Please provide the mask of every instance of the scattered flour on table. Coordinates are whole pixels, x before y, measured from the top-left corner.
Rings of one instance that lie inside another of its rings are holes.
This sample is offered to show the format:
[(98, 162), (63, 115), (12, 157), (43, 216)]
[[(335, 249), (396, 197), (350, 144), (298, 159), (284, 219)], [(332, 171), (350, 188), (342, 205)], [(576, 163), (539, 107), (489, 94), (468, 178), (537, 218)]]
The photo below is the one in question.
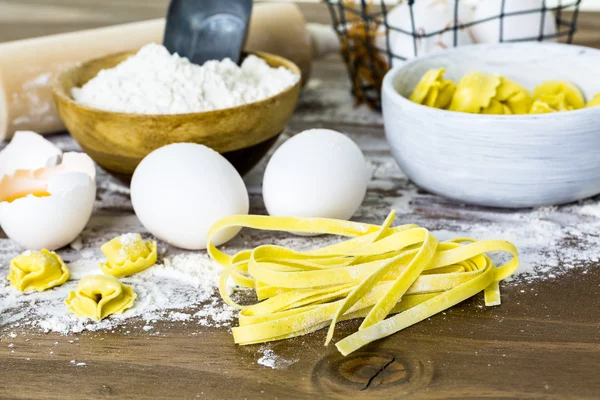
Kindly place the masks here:
[(88, 365), (84, 362), (78, 362), (75, 360), (71, 360), (70, 363), (72, 366), (81, 367)]
[[(229, 326), (235, 317), (235, 310), (223, 303), (218, 296), (217, 290), (221, 267), (215, 264), (205, 254), (189, 253), (166, 258), (162, 262), (140, 273), (120, 279), (124, 284), (132, 286), (137, 295), (133, 308), (120, 315), (114, 315), (99, 322), (87, 319), (80, 319), (68, 312), (64, 302), (69, 292), (74, 289), (82, 277), (99, 273), (98, 259), (81, 259), (68, 264), (72, 277), (67, 283), (48, 291), (23, 294), (10, 287), (6, 279), (0, 280), (0, 329), (25, 328), (29, 327), (66, 334), (84, 331), (111, 330), (134, 318), (140, 318), (142, 330), (152, 330), (155, 321), (184, 321), (205, 326)], [(6, 275), (3, 269), (0, 275)], [(188, 310), (195, 313), (184, 312)]]
[(188, 59), (175, 54), (171, 55), (164, 46), (156, 44), (147, 44), (135, 55), (122, 62), (114, 68), (100, 71), (97, 76), (81, 87), (72, 89), (72, 96), (78, 102), (87, 106), (110, 111), (129, 113), (150, 114), (175, 114), (208, 111), (233, 107), (265, 99), (281, 92), (297, 83), (300, 77), (286, 68), (272, 68), (263, 60), (250, 54), (239, 66), (229, 59), (209, 61), (201, 66), (191, 63)]
[[(507, 240), (515, 245), (519, 251), (520, 265), (512, 279), (519, 281), (532, 281), (555, 278), (575, 268), (587, 268), (600, 262), (600, 197), (562, 206), (543, 207), (510, 211), (461, 205), (418, 190), (413, 184), (406, 180), (396, 197), (382, 208), (389, 207), (396, 210), (398, 224), (414, 223), (427, 227), (441, 240), (459, 237), (471, 237), (478, 240), (493, 239)], [(491, 257), (498, 263), (508, 259)]]
[(276, 354), (268, 345), (263, 345), (259, 350), (257, 354), (260, 356), (257, 361), (257, 364), (261, 365), (261, 366), (273, 369), (283, 369), (297, 362), (299, 360), (289, 360), (283, 357)]

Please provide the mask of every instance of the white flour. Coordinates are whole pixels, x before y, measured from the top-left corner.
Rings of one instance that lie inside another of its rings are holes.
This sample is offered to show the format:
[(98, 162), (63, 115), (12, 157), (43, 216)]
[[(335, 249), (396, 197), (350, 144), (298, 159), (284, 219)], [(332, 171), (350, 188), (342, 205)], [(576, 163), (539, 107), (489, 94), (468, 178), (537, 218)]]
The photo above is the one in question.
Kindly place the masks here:
[(261, 356), (257, 359), (257, 364), (267, 368), (276, 369), (284, 369), (297, 362), (297, 359), (290, 360), (286, 359), (281, 356), (277, 354), (267, 345), (263, 345), (258, 351), (257, 355)]
[(271, 68), (263, 59), (250, 55), (244, 60), (240, 67), (230, 60), (210, 61), (201, 66), (192, 63), (176, 54), (171, 55), (164, 46), (156, 44), (149, 44), (142, 48), (137, 54), (111, 69), (100, 71), (98, 75), (83, 86), (72, 90), (72, 96), (79, 103), (96, 108), (116, 112), (150, 114), (175, 114), (208, 111), (233, 107), (265, 99), (281, 92), (297, 83), (300, 77), (285, 68)]
[(162, 263), (132, 276), (120, 279), (123, 283), (132, 286), (137, 295), (133, 308), (120, 315), (114, 315), (99, 322), (80, 319), (69, 313), (64, 303), (69, 291), (74, 290), (78, 282), (82, 277), (99, 273), (98, 259), (81, 259), (69, 264), (71, 279), (63, 285), (48, 291), (23, 294), (10, 287), (5, 279), (0, 280), (0, 330), (31, 327), (66, 334), (84, 331), (111, 330), (123, 324), (128, 319), (139, 320), (140, 327), (147, 331), (153, 330), (153, 323), (160, 320), (175, 321), (186, 321), (204, 326), (229, 326), (235, 315), (234, 310), (217, 299), (216, 289), (222, 267), (214, 264), (206, 255), (191, 252), (164, 259)]

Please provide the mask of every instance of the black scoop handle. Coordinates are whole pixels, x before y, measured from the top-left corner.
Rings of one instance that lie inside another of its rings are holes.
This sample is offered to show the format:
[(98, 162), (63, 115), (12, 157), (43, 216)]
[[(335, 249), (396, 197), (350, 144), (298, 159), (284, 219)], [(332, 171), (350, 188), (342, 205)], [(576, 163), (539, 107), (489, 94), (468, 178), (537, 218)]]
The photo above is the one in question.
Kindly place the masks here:
[(168, 11), (163, 45), (172, 53), (177, 53), (181, 56), (187, 57), (191, 62), (200, 65), (209, 60), (221, 60), (225, 58), (231, 58), (235, 63), (239, 63), (246, 37), (253, 3), (253, 0), (171, 0)]

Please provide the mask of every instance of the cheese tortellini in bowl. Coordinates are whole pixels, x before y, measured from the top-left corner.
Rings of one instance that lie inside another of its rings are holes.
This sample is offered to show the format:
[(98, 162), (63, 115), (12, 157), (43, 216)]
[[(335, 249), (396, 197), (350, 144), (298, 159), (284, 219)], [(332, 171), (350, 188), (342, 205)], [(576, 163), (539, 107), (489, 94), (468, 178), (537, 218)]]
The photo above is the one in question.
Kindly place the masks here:
[(449, 80), (444, 79), (445, 68), (427, 70), (408, 99), (414, 102), (431, 107), (464, 113), (508, 115), (521, 114), (539, 114), (575, 110), (600, 104), (600, 93), (587, 103), (580, 89), (572, 83), (558, 80), (542, 82), (531, 93), (522, 85), (504, 76), (476, 71), (470, 72), (464, 75), (457, 84)]
[(505, 208), (531, 207), (563, 204), (600, 194), (600, 160), (596, 154), (600, 144), (597, 122), (600, 115), (600, 72), (600, 50), (547, 42), (532, 42), (462, 46), (415, 58), (392, 68), (382, 81), (382, 105), (385, 133), (393, 155), (404, 173), (416, 184), (427, 191), (466, 203)]

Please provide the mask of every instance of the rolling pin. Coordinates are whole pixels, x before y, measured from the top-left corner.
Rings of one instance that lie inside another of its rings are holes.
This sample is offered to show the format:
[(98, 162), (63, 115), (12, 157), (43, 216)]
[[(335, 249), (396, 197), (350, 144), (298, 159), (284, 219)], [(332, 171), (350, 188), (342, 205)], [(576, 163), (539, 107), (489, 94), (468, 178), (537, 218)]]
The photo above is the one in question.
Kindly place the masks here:
[[(162, 43), (165, 20), (161, 19), (147, 21), (9, 42), (0, 44), (0, 140), (8, 139), (18, 130), (30, 130), (43, 134), (55, 133), (65, 129), (58, 115), (52, 98), (51, 87), (54, 78), (61, 72), (79, 63), (113, 53), (135, 50), (151, 42)], [(270, 52), (284, 57), (296, 63), (301, 68), (303, 84), (307, 81), (310, 74), (312, 60), (339, 49), (337, 36), (329, 26), (314, 24), (307, 24), (299, 8), (293, 4), (264, 3), (254, 5), (245, 50)]]

